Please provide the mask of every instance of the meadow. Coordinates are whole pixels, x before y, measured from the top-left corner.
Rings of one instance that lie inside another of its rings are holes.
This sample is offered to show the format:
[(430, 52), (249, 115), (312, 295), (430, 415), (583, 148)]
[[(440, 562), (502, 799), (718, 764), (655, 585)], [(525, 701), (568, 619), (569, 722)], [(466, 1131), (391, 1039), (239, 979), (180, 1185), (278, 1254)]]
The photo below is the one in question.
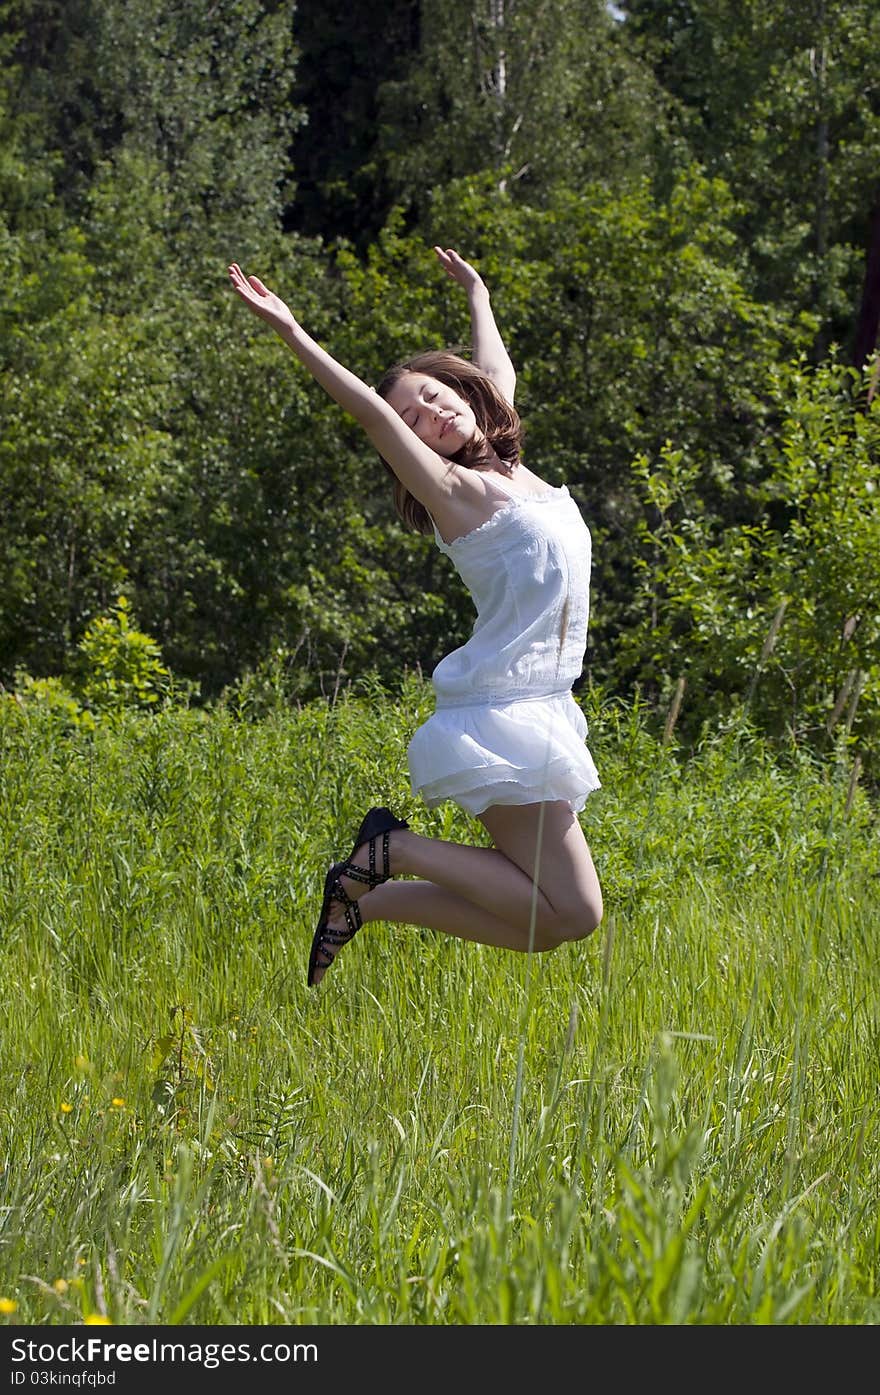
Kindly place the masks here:
[(430, 709), (429, 687), (413, 675), (392, 695), (366, 682), (329, 701), (250, 714), (234, 705), (123, 714), (89, 729), (0, 697), (0, 989), (3, 999), (0, 1182), (0, 1322), (30, 1324), (871, 1324), (879, 1321), (878, 822), (870, 794), (852, 779), (852, 752), (771, 752), (742, 718), (683, 753), (655, 713), (582, 693), (603, 786), (580, 816), (604, 885), (607, 917), (594, 936), (549, 955), (518, 956), (399, 926), (367, 926), (314, 991), (305, 985), (308, 950), (327, 863), (345, 851), (367, 806), (386, 803), (421, 832), (479, 841), (486, 835), (451, 806), (429, 812), (410, 795), (404, 754), (408, 735)]

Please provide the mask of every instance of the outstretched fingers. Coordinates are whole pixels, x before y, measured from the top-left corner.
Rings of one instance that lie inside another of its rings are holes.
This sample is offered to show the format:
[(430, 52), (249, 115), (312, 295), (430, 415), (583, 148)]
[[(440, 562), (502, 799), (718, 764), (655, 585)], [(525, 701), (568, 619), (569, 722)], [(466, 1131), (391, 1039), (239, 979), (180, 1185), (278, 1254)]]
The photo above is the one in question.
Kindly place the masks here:
[(233, 262), (228, 266), (228, 273), (233, 289), (244, 303), (259, 317), (283, 336), (295, 325), (295, 319), (288, 306), (256, 276), (246, 276), (239, 265)]
[(443, 248), (436, 245), (433, 250), (447, 274), (458, 283), (462, 284), (476, 275), (474, 269), (452, 248)]
[(246, 277), (238, 263), (231, 263), (228, 269), (230, 280), (234, 290), (244, 299), (252, 302), (260, 298), (264, 298), (269, 294), (268, 290), (258, 278), (254, 276)]
[(454, 261), (453, 260), (456, 255), (453, 249), (444, 249), (439, 246), (434, 246), (434, 251), (443, 268), (451, 278), (455, 279)]
[(468, 262), (453, 248), (443, 248), (436, 245), (433, 250), (447, 274), (458, 284), (466, 290), (482, 283), (482, 279), (476, 269)]

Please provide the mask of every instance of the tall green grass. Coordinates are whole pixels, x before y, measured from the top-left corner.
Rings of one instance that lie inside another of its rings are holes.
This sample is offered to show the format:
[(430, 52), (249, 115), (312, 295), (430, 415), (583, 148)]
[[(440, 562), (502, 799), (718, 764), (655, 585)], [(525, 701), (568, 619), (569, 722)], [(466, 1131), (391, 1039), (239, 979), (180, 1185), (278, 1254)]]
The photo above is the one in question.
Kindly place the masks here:
[(430, 814), (408, 793), (405, 741), (431, 705), (427, 688), (413, 678), (394, 698), (366, 686), (338, 700), (245, 722), (229, 710), (128, 715), (91, 733), (65, 728), (57, 715), (0, 703), (0, 987), (2, 994), (0, 1293), (9, 1322), (69, 1324), (104, 1315), (119, 1324), (873, 1323), (878, 1321), (878, 837), (875, 813), (863, 792), (849, 789), (847, 765), (795, 756), (781, 764), (743, 729), (711, 738), (685, 762), (634, 708), (585, 700), (603, 785), (581, 817), (605, 887), (607, 919), (592, 938), (531, 959), (400, 926), (366, 926), (314, 991), (305, 986), (308, 950), (327, 863), (345, 852), (368, 805), (385, 802), (422, 832), (484, 842), (483, 830), (450, 806)]

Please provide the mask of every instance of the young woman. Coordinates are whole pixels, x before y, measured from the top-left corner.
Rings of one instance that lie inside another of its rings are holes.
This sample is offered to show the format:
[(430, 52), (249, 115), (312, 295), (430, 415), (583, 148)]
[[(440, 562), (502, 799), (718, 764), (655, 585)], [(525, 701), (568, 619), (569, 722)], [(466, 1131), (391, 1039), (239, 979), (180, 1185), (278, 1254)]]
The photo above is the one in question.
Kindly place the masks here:
[(468, 296), (472, 336), (471, 361), (444, 350), (422, 354), (392, 368), (375, 390), (334, 359), (306, 333), (284, 301), (234, 263), (228, 269), (233, 288), (246, 305), (275, 331), (321, 387), (360, 424), (393, 475), (396, 509), (408, 526), (433, 535), (468, 587), (478, 611), (472, 637), (433, 670), (437, 711), (415, 734), (407, 750), (412, 787), (433, 808), (449, 798), (484, 824), (494, 847), (469, 846), (418, 835), (385, 807), (370, 809), (359, 828), (349, 857), (329, 867), (309, 960), (308, 983), (317, 984), (339, 951), (365, 923), (381, 921), (431, 928), (465, 939), (519, 951), (546, 951), (589, 935), (601, 922), (603, 897), (577, 814), (600, 781), (585, 742), (587, 726), (570, 690), (582, 671), (589, 610), (591, 536), (566, 486), (551, 487), (522, 462), (520, 420), (514, 407), (515, 372), (496, 325), (487, 288), (476, 270), (451, 249), (434, 248), (440, 264)]

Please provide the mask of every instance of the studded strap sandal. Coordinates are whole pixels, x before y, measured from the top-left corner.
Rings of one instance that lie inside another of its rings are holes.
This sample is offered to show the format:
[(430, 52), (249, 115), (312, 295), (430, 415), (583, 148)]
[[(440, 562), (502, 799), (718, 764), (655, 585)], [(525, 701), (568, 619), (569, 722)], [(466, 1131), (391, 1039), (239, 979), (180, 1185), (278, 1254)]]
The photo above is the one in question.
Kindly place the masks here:
[[(362, 919), (356, 899), (348, 895), (340, 880), (343, 876), (367, 886), (370, 891), (390, 878), (389, 838), (391, 831), (410, 827), (406, 820), (399, 820), (386, 807), (374, 807), (368, 811), (359, 829), (349, 859), (330, 867), (325, 880), (322, 905), (318, 923), (313, 936), (309, 960), (307, 980), (309, 986), (314, 986), (316, 969), (327, 970), (340, 949), (349, 942), (361, 927)], [(341, 903), (346, 926), (344, 930), (332, 930), (328, 924), (332, 901)], [(363, 844), (367, 845), (368, 867), (363, 868), (355, 864), (354, 859)], [(377, 870), (377, 843), (381, 839), (382, 871)]]

